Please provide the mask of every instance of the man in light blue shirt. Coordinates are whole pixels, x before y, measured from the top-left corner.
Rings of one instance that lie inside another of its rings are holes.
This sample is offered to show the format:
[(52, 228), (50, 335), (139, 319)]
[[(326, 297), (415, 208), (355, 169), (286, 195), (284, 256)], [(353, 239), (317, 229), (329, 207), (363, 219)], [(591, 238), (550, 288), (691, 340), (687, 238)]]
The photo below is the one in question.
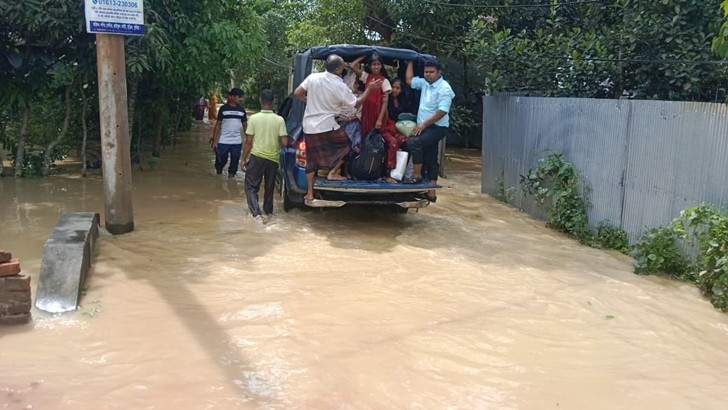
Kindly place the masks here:
[[(423, 170), (432, 182), (437, 182), (439, 170), (438, 155), (438, 143), (449, 134), (449, 113), (453, 99), (455, 95), (449, 83), (442, 78), (442, 68), (439, 62), (435, 60), (427, 60), (424, 65), (424, 78), (414, 77), (412, 60), (408, 62), (405, 78), (408, 85), (417, 90), (421, 90), (420, 100), (416, 126), (407, 142), (407, 149), (412, 157), (414, 168), (413, 176), (403, 182), (407, 183), (418, 183), (422, 181)], [(433, 203), (436, 199), (435, 190), (431, 190), (426, 197)]]

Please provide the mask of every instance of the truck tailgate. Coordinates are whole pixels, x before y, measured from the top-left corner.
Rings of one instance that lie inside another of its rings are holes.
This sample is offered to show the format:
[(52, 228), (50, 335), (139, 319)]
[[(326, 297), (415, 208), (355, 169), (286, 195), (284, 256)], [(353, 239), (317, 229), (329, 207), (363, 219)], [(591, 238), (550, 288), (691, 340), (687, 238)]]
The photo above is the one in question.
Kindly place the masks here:
[(361, 193), (396, 193), (423, 192), (432, 189), (441, 188), (436, 183), (426, 182), (415, 184), (407, 184), (401, 183), (391, 184), (384, 181), (368, 181), (354, 180), (334, 181), (321, 177), (316, 177), (314, 184), (315, 190), (340, 192)]

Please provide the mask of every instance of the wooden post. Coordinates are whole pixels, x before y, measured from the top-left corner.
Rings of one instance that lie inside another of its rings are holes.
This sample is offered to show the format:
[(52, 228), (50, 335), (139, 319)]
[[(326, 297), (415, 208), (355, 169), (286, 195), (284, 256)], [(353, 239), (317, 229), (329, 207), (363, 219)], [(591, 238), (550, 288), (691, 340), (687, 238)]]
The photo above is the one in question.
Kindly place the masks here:
[(110, 234), (118, 235), (130, 232), (134, 229), (132, 198), (132, 182), (130, 152), (130, 139), (128, 119), (124, 42), (124, 36), (105, 34), (96, 34), (97, 60), (99, 92), (99, 103), (102, 150), (102, 165), (105, 200), (104, 226)]

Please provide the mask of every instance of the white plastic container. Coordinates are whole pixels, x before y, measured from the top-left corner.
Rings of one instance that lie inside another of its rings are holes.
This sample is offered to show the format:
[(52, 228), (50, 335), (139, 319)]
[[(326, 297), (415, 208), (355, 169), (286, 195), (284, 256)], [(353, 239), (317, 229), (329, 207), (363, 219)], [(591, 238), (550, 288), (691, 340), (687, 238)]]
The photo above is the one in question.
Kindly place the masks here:
[(390, 176), (397, 181), (401, 181), (404, 176), (406, 167), (408, 163), (409, 155), (406, 151), (398, 150), (396, 154), (396, 166), (391, 172)]

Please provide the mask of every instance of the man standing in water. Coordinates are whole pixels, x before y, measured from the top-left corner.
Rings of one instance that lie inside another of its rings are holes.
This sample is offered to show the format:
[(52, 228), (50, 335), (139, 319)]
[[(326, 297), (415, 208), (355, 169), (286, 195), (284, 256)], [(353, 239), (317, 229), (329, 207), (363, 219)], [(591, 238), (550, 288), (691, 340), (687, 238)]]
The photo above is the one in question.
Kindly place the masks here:
[(262, 216), (258, 200), (258, 193), (262, 182), (264, 181), (264, 197), (263, 212), (268, 216), (272, 215), (276, 177), (279, 162), (280, 148), (288, 145), (288, 137), (284, 119), (273, 112), (274, 93), (270, 90), (266, 89), (261, 92), (260, 99), (261, 111), (251, 116), (246, 132), (246, 139), (243, 154), (243, 169), (246, 173), (245, 178), (245, 191), (249, 210), (256, 221), (262, 222)]
[(339, 55), (331, 54), (325, 62), (325, 72), (311, 74), (295, 89), (294, 96), (307, 104), (305, 110), (303, 118), (303, 129), (306, 139), (306, 151), (307, 159), (306, 172), (308, 189), (304, 199), (310, 201), (314, 200), (313, 189), (315, 172), (321, 167), (330, 169), (327, 178), (331, 180), (341, 180), (346, 178), (340, 175), (340, 169), (351, 148), (351, 143), (347, 135), (336, 121), (336, 115), (346, 108), (359, 108), (371, 91), (382, 87), (381, 79), (371, 82), (364, 92), (357, 98), (346, 85), (341, 77), (344, 67), (344, 61)]
[(244, 109), (242, 105), (244, 93), (240, 88), (232, 88), (228, 93), (228, 103), (221, 106), (217, 115), (217, 121), (215, 125), (214, 134), (211, 144), (216, 156), (215, 163), (215, 167), (217, 175), (222, 175), (223, 169), (227, 163), (229, 156), (230, 162), (228, 169), (228, 178), (234, 178), (238, 168), (241, 157), (242, 145), (241, 127), (244, 133), (247, 126), (247, 117)]
[[(417, 117), (417, 125), (407, 143), (407, 148), (412, 156), (414, 168), (413, 176), (403, 182), (407, 183), (418, 183), (422, 181), (422, 175), (425, 170), (433, 183), (437, 182), (439, 170), (438, 155), (438, 143), (449, 134), (449, 113), (452, 102), (455, 95), (449, 83), (442, 78), (442, 68), (439, 62), (435, 60), (429, 60), (424, 63), (424, 79), (413, 75), (413, 63), (409, 60), (406, 71), (406, 82), (414, 89), (421, 90), (420, 102)], [(435, 190), (430, 190), (426, 196), (432, 203), (437, 199)]]

